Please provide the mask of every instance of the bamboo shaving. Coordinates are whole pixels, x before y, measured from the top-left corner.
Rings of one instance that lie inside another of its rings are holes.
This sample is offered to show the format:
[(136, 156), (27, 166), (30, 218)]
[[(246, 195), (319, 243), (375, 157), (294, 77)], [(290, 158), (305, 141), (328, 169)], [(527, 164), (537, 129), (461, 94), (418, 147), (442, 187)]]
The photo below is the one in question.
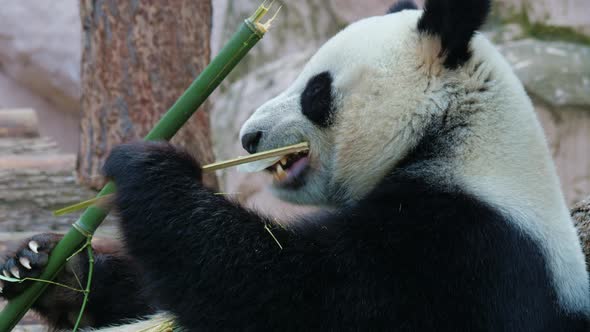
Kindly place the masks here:
[(271, 236), (277, 244), (282, 251), (283, 249), (283, 248), (281, 244), (272, 232), (268, 226), (269, 225), (265, 225), (264, 228)]

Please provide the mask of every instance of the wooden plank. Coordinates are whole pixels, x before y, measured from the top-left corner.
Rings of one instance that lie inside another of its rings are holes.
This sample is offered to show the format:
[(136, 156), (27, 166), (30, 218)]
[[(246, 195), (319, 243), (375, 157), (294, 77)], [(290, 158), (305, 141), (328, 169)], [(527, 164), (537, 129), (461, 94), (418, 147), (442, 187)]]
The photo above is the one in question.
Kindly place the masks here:
[(0, 157), (0, 170), (23, 169), (31, 169), (43, 171), (66, 170), (70, 171), (73, 174), (76, 162), (76, 156), (73, 154), (49, 154), (47, 155), (11, 155)]
[(55, 154), (59, 150), (56, 142), (50, 138), (44, 137), (38, 138), (0, 138), (0, 158), (10, 155), (37, 154)]
[(76, 220), (79, 214), (73, 214), (57, 218), (52, 215), (52, 210), (83, 200), (93, 197), (96, 193), (81, 186), (77, 183), (75, 174), (76, 158), (75, 154), (59, 154), (56, 142), (49, 138), (0, 138), (0, 232), (43, 232), (65, 230)]
[(590, 110), (583, 108), (571, 107), (553, 108), (537, 99), (533, 98), (535, 103), (535, 107), (545, 131), (555, 162), (562, 187), (566, 197), (567, 202), (571, 205), (587, 197), (590, 193), (590, 148)]
[(0, 137), (39, 137), (38, 119), (34, 110), (30, 109), (4, 109), (0, 111)]

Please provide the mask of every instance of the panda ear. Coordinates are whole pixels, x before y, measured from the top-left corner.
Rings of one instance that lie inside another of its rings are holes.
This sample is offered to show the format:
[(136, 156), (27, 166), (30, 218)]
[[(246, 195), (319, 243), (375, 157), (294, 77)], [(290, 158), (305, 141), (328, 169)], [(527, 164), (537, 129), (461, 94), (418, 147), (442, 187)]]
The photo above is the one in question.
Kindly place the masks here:
[(402, 11), (407, 9), (414, 10), (419, 8), (413, 0), (400, 0), (390, 7), (387, 13), (388, 14), (390, 14)]
[(485, 21), (490, 10), (490, 0), (427, 0), (424, 7), (424, 12), (418, 23), (418, 31), (424, 34), (440, 39), (442, 54), (437, 55), (444, 58), (444, 66), (448, 68), (453, 69), (464, 64), (470, 58), (471, 54), (469, 47), (470, 41), (475, 31), (480, 28)]

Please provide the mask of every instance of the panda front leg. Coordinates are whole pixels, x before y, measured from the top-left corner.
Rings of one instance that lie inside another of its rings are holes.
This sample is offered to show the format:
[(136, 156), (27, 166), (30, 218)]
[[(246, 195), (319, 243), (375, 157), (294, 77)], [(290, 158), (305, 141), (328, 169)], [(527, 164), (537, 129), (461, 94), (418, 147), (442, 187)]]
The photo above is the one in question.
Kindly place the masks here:
[[(136, 264), (121, 249), (121, 245), (117, 241), (102, 239), (93, 239), (92, 244), (95, 258), (93, 280), (90, 291), (89, 300), (81, 323), (81, 327), (100, 327), (119, 323), (125, 320), (142, 317), (154, 312), (142, 292), (140, 278)], [(88, 266), (88, 256), (83, 252), (69, 260), (64, 269), (54, 281), (62, 286), (50, 285), (34, 304), (32, 308), (44, 317), (51, 326), (58, 329), (68, 329), (74, 326), (83, 301), (83, 293), (74, 289), (82, 289), (86, 285)], [(23, 241), (13, 253), (5, 256), (0, 263), (0, 270), (4, 276), (18, 279), (31, 278), (39, 278), (53, 249), (61, 239), (62, 235), (47, 233), (36, 235)], [(20, 283), (0, 281), (0, 296), (10, 300), (22, 292), (31, 281)]]
[(286, 230), (218, 195), (201, 185), (201, 168), (189, 154), (166, 143), (142, 143), (120, 145), (115, 148), (105, 163), (104, 171), (106, 176), (114, 181), (117, 187), (116, 207), (119, 214), (122, 231), (128, 251), (141, 264), (151, 295), (158, 300), (160, 308), (175, 314), (181, 325), (192, 330), (216, 330), (220, 329), (263, 330), (291, 326), (312, 326), (311, 317), (320, 318), (311, 302), (319, 303), (320, 290), (325, 286), (325, 274), (318, 272), (327, 265), (322, 263), (320, 251), (315, 243), (295, 232)]

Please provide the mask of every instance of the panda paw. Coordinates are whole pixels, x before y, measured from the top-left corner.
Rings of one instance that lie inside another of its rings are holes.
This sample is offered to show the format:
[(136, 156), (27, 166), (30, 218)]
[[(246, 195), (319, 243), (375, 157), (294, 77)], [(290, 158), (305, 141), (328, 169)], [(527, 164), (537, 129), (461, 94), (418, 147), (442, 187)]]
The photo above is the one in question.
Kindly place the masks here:
[[(21, 245), (14, 254), (7, 256), (0, 265), (0, 271), (4, 277), (13, 279), (38, 278), (43, 271), (48, 261), (49, 255), (55, 246), (61, 239), (61, 235), (47, 233), (36, 235), (25, 241)], [(8, 281), (0, 279), (0, 296), (10, 299), (16, 296), (27, 286), (22, 283)]]
[(176, 183), (180, 180), (184, 180), (201, 181), (201, 168), (198, 162), (185, 150), (175, 146), (167, 142), (141, 142), (131, 143), (119, 145), (114, 148), (104, 164), (103, 171), (106, 177), (113, 180), (117, 186), (118, 190), (124, 189), (139, 190), (153, 187), (159, 184)]

